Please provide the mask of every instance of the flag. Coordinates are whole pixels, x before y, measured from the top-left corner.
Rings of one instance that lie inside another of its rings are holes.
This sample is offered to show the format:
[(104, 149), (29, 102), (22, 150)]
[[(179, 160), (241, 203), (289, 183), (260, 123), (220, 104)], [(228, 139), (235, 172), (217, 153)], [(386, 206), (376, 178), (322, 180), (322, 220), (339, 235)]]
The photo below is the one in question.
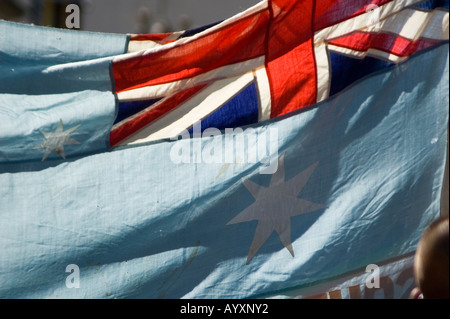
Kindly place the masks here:
[[(380, 1), (377, 8), (366, 11), (368, 3), (329, 4), (306, 1), (264, 1), (243, 13), (205, 29), (157, 36), (130, 36), (64, 31), (2, 22), (0, 73), (0, 248), (0, 298), (295, 298), (403, 298), (412, 287), (412, 260), (419, 239), (426, 226), (439, 215), (448, 129), (448, 10), (415, 8), (415, 2)], [(134, 41), (140, 41), (140, 51), (128, 52)], [(360, 26), (368, 21), (377, 29), (369, 31)], [(134, 126), (120, 139), (115, 133)], [(417, 32), (411, 35), (411, 20)]]
[[(119, 114), (111, 133), (111, 145), (120, 145), (169, 138), (178, 131), (188, 129), (197, 121), (202, 121), (204, 129), (237, 127), (267, 120), (319, 102), (338, 92), (364, 76), (400, 62), (416, 52), (448, 39), (448, 9), (423, 10), (426, 4), (415, 7), (420, 1), (337, 1), (281, 1), (263, 1), (239, 15), (204, 29), (161, 35), (159, 42), (146, 40), (143, 36), (133, 38), (141, 50), (150, 41), (149, 50), (136, 52), (116, 58), (112, 66), (119, 103)], [(430, 1), (428, 7), (436, 6), (435, 1)]]

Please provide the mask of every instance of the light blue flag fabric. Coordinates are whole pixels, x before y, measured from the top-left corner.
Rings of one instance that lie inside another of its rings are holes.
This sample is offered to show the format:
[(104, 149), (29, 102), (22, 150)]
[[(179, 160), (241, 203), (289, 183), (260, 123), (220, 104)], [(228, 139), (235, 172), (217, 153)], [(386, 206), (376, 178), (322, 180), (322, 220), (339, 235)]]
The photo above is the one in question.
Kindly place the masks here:
[[(328, 100), (306, 110), (239, 130), (193, 139), (168, 140), (122, 148), (109, 152), (62, 159), (60, 155), (48, 160), (0, 164), (0, 298), (249, 298), (278, 296), (291, 289), (298, 289), (334, 279), (360, 269), (413, 253), (424, 228), (438, 216), (446, 153), (448, 118), (448, 42), (419, 54), (391, 69), (368, 77)], [(63, 123), (67, 138), (78, 139), (70, 124)], [(2, 154), (19, 155), (7, 149), (16, 144), (8, 139), (8, 146), (2, 146)], [(28, 131), (28, 121), (24, 121), (20, 131)], [(1, 116), (2, 133), (5, 121), (4, 110)], [(24, 144), (20, 147), (33, 148), (36, 143)]]
[[(104, 150), (109, 146), (109, 133), (116, 116), (116, 98), (113, 93), (110, 72), (112, 57), (126, 52), (129, 38), (125, 35), (87, 32), (33, 26), (0, 21), (0, 163), (23, 161), (44, 160), (48, 158), (58, 158)], [(51, 150), (51, 132), (71, 132), (71, 139), (66, 141), (59, 155)]]

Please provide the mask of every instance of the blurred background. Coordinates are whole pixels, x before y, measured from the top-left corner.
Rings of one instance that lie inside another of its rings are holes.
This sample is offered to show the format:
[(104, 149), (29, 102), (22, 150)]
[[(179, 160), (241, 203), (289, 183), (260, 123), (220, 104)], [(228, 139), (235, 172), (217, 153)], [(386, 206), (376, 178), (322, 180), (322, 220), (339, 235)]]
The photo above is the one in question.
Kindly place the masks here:
[(65, 28), (65, 19), (71, 13), (66, 13), (66, 5), (71, 4), (77, 4), (80, 9), (80, 30), (115, 33), (160, 33), (190, 29), (226, 19), (260, 2), (260, 0), (0, 0), (0, 19), (38, 25)]

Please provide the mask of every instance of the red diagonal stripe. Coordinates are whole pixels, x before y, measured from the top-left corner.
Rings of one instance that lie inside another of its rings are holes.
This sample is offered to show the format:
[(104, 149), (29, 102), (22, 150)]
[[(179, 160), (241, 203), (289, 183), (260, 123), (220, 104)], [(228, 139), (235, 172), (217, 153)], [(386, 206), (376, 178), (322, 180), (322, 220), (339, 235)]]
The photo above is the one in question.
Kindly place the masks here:
[(357, 32), (344, 37), (330, 41), (329, 43), (338, 46), (345, 48), (363, 52), (367, 51), (372, 48), (399, 56), (400, 57), (405, 57), (438, 43), (440, 41), (424, 39), (411, 40), (397, 35), (385, 33), (376, 34), (361, 32)]
[(380, 6), (393, 1), (393, 0), (324, 0), (320, 1), (316, 1), (315, 19), (314, 32), (336, 24), (365, 13), (367, 9), (376, 6)]
[(110, 142), (111, 146), (115, 146), (125, 139), (129, 136), (136, 133), (146, 126), (177, 107), (181, 103), (187, 100), (205, 87), (207, 85), (202, 85), (178, 93), (160, 103), (157, 103), (151, 108), (135, 118), (124, 123), (111, 131), (110, 136)]
[(208, 33), (197, 39), (170, 49), (161, 50), (157, 52), (124, 60), (118, 61), (113, 64), (113, 73), (115, 80), (117, 92), (153, 85), (166, 83), (192, 77), (225, 65), (236, 63), (255, 58), (264, 54), (266, 31), (266, 27), (269, 17), (269, 10), (263, 10), (212, 33)]
[(158, 34), (139, 34), (131, 35), (130, 38), (131, 41), (156, 41), (154, 42), (162, 41), (173, 34), (174, 33), (162, 33)]

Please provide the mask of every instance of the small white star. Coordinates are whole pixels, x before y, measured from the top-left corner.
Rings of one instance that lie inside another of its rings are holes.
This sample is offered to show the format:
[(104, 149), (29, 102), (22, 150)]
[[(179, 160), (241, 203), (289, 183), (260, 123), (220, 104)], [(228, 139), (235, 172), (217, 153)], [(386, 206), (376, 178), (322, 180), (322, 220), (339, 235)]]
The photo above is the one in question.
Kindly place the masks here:
[(42, 161), (45, 161), (50, 154), (53, 150), (57, 153), (65, 160), (64, 145), (69, 145), (80, 144), (79, 142), (69, 136), (73, 132), (81, 126), (79, 125), (65, 131), (63, 129), (63, 123), (61, 119), (55, 132), (45, 132), (41, 130), (39, 131), (45, 136), (45, 141), (33, 149), (45, 149), (45, 152)]
[(314, 171), (318, 164), (317, 162), (287, 182), (285, 181), (284, 154), (279, 158), (279, 164), (277, 172), (272, 175), (269, 187), (265, 187), (257, 184), (247, 179), (243, 180), (244, 185), (254, 197), (256, 201), (231, 220), (227, 225), (257, 220), (258, 222), (253, 241), (250, 248), (247, 259), (247, 265), (259, 249), (266, 241), (275, 230), (278, 233), (280, 240), (285, 247), (294, 257), (294, 253), (291, 242), (291, 226), (290, 217), (300, 215), (328, 207), (327, 206), (313, 203), (297, 197)]

